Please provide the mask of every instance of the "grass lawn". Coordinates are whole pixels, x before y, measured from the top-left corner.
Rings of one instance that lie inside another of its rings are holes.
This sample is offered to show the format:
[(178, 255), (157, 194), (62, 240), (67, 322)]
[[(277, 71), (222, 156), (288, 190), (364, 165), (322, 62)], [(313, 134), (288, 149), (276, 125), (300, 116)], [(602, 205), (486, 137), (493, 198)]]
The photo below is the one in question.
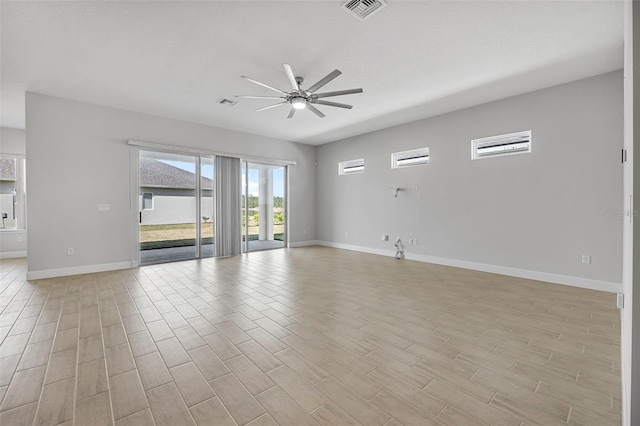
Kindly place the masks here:
[[(144, 225), (140, 226), (140, 243), (158, 241), (166, 241), (177, 240), (194, 239), (196, 235), (196, 227), (195, 223), (187, 223), (183, 224)], [(212, 222), (202, 223), (202, 238), (214, 237), (213, 223)], [(257, 235), (259, 231), (258, 226), (249, 226), (249, 235)], [(274, 225), (274, 233), (279, 234), (284, 232), (284, 225)]]

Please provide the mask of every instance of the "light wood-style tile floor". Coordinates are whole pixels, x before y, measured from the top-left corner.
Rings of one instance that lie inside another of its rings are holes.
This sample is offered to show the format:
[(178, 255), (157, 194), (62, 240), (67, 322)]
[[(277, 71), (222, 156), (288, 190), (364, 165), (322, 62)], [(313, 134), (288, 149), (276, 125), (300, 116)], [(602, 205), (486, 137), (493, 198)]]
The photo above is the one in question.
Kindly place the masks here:
[(328, 248), (311, 247), (254, 253), (225, 259), (210, 259), (149, 266), (136, 269), (27, 282), (25, 259), (1, 261), (0, 297), (0, 425), (14, 425), (309, 425), (620, 425), (619, 314), (612, 294)]

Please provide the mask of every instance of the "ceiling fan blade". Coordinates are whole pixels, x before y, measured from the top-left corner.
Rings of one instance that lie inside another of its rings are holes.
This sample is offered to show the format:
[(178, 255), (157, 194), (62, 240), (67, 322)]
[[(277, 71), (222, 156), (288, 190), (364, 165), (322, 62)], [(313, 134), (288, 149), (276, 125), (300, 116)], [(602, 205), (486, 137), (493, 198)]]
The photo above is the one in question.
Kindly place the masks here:
[(256, 112), (260, 112), (268, 109), (283, 105), (288, 104), (288, 102), (284, 101), (286, 102), (283, 102), (276, 104), (261, 108), (257, 110), (256, 111)]
[(295, 76), (290, 65), (288, 64), (283, 64), (284, 69), (290, 82), (293, 91), (299, 91), (300, 89), (295, 77)]
[(253, 79), (246, 76), (241, 76), (241, 78), (243, 78), (254, 83), (267, 88), (275, 91), (285, 95), (287, 95), (289, 94), (279, 89), (264, 83), (258, 81)]
[(269, 99), (278, 100), (285, 99), (284, 97), (266, 96), (261, 96), (241, 95), (235, 95), (236, 98), (249, 99)]
[(317, 82), (308, 89), (306, 90), (309, 92), (314, 92), (322, 87), (340, 75), (341, 73), (342, 72), (337, 69), (336, 69), (330, 73)]
[(289, 113), (287, 118), (289, 119), (293, 117), (296, 111), (296, 109), (295, 108), (291, 108), (291, 109), (290, 113)]
[(319, 110), (309, 103), (307, 103), (306, 107), (311, 111), (321, 118), (325, 117), (325, 114), (324, 114)]
[(313, 98), (319, 98), (337, 96), (352, 94), (360, 93), (364, 92), (362, 88), (357, 88), (359, 89), (354, 89), (342, 90), (338, 91), (321, 93), (312, 95)]
[(330, 101), (318, 100), (312, 101), (313, 103), (318, 104), (336, 107), (348, 109), (352, 109), (352, 105), (349, 105), (341, 103), (332, 102)]

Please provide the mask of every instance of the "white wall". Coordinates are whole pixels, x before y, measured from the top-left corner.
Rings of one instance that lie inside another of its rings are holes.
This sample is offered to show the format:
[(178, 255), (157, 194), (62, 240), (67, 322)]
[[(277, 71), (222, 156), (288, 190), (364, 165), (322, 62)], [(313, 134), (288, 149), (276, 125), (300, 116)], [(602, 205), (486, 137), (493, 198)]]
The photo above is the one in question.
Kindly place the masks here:
[[(136, 232), (132, 225), (132, 217), (137, 217), (137, 206), (131, 206), (130, 163), (131, 148), (126, 144), (129, 139), (271, 158), (297, 161), (297, 165), (291, 167), (290, 192), (290, 242), (298, 242), (315, 239), (315, 201), (313, 195), (315, 184), (315, 147), (180, 121), (35, 94), (26, 93), (27, 174), (29, 239), (28, 271), (31, 278), (87, 272), (125, 267), (138, 257), (132, 242)], [(97, 211), (98, 203), (111, 205), (109, 211)], [(68, 256), (66, 250), (72, 246), (76, 255)]]
[[(622, 72), (614, 72), (599, 76), (323, 145), (318, 148), (317, 201), (318, 239), (335, 246), (388, 254), (395, 253), (393, 243), (396, 236), (402, 237), (408, 257), (417, 259), (615, 291), (620, 288), (621, 266), (622, 217), (607, 217), (606, 211), (616, 214), (622, 210), (622, 167), (620, 161), (622, 142)], [(533, 153), (472, 161), (470, 155), (470, 139), (513, 132), (532, 129)], [(428, 166), (390, 170), (391, 152), (429, 146), (431, 162)], [(337, 161), (365, 158), (366, 170), (362, 175), (338, 176)], [(592, 255), (592, 264), (581, 265), (582, 254)], [(396, 199), (390, 187), (403, 187)], [(418, 245), (406, 245), (409, 238), (418, 238)], [(381, 234), (390, 234), (390, 242), (381, 241)]]
[[(26, 257), (27, 253), (27, 230), (22, 229), (20, 230), (0, 230), (0, 258)], [(26, 155), (26, 138), (24, 130), (10, 128), (0, 127), (0, 154)], [(11, 211), (7, 204), (10, 206), (13, 200), (13, 196), (9, 195), (0, 197), (3, 198), (0, 202), (3, 206), (0, 210), (9, 212)], [(15, 226), (15, 221), (8, 219), (4, 221), (7, 227)]]
[(17, 129), (2, 127), (0, 127), (0, 153), (7, 154), (26, 155), (26, 138), (25, 131), (21, 129)]

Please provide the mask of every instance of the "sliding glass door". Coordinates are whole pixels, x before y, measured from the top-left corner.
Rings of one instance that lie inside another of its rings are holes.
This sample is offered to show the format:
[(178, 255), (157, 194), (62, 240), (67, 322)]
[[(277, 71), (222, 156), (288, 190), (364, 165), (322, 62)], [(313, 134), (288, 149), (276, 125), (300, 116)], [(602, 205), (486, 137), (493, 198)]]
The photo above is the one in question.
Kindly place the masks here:
[(286, 247), (286, 205), (285, 201), (286, 185), (286, 167), (284, 166), (247, 162), (243, 162), (243, 174), (242, 221), (244, 233), (243, 238), (243, 252), (265, 250)]
[(214, 225), (213, 208), (214, 192), (213, 157), (205, 157), (163, 152), (141, 150), (139, 157), (139, 217), (140, 265), (149, 264), (213, 256), (213, 233)]
[(283, 248), (287, 246), (286, 223), (286, 196), (287, 166), (241, 161), (237, 158), (205, 156), (181, 153), (139, 150), (139, 180), (138, 184), (140, 265), (217, 256), (229, 256), (244, 252)]

